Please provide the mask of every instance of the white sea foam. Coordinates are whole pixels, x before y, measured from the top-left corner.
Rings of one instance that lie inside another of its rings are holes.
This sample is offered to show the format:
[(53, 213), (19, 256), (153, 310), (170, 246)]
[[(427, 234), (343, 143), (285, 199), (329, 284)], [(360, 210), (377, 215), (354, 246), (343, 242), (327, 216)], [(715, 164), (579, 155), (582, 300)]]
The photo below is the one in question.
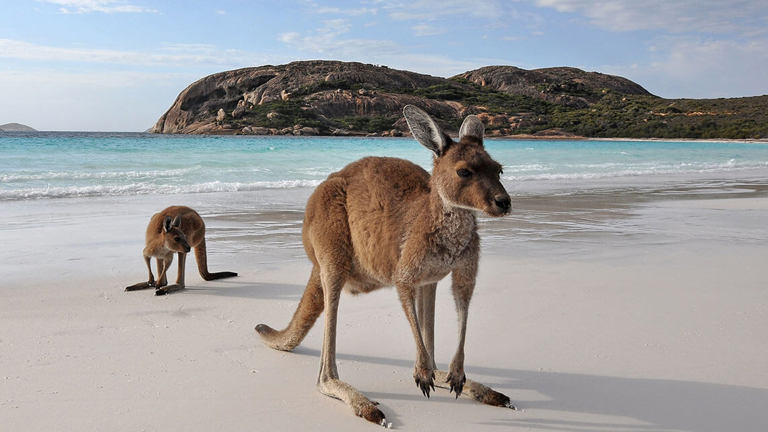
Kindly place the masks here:
[(233, 182), (221, 182), (217, 181), (184, 185), (133, 183), (121, 185), (103, 185), (48, 187), (40, 188), (27, 188), (11, 190), (0, 190), (0, 201), (51, 198), (89, 197), (94, 196), (114, 196), (158, 194), (206, 193), (219, 192), (236, 192), (255, 191), (269, 189), (311, 188), (316, 186), (322, 181), (318, 180), (287, 180), (283, 181), (268, 181), (247, 183)]
[(546, 172), (526, 174), (516, 174), (523, 172), (541, 170), (533, 168), (529, 170), (521, 169), (506, 171), (510, 173), (502, 176), (503, 180), (511, 181), (546, 180), (586, 180), (619, 177), (657, 176), (733, 172), (764, 168), (768, 167), (768, 162), (742, 164), (738, 166), (732, 158), (727, 162), (716, 164), (692, 163), (681, 163), (673, 165), (659, 165), (649, 164), (621, 169), (625, 165), (612, 163), (600, 164), (570, 165), (566, 168), (578, 169), (578, 171), (569, 173)]
[(156, 178), (175, 177), (187, 175), (201, 168), (198, 166), (184, 168), (167, 170), (154, 170), (142, 171), (138, 170), (122, 171), (108, 171), (94, 172), (72, 171), (51, 171), (39, 173), (30, 173), (0, 174), (0, 183), (7, 183), (46, 180), (106, 180), (115, 179)]

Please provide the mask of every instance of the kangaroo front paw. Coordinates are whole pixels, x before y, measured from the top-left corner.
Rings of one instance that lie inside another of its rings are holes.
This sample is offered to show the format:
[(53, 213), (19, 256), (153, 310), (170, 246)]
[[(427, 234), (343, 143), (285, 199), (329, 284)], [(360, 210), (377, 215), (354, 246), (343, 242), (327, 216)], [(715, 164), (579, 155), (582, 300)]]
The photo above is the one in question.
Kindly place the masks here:
[(423, 395), (429, 398), (430, 396), (430, 387), (432, 391), (435, 389), (434, 382), (434, 371), (429, 368), (421, 368), (417, 366), (414, 372), (414, 379), (417, 386), (422, 391)]
[(449, 392), (455, 392), (456, 398), (458, 398), (462, 393), (464, 385), (466, 381), (466, 377), (463, 370), (453, 370), (453, 367), (451, 371), (448, 375), (446, 381), (450, 386)]

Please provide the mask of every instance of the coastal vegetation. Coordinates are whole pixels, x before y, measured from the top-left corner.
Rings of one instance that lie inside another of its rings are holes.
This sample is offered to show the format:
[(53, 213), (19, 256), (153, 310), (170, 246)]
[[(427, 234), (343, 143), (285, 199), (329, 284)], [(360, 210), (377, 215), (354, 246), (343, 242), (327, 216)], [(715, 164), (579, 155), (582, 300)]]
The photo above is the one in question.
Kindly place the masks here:
[(332, 61), (304, 61), (278, 66), (265, 66), (224, 72), (206, 77), (192, 84), (179, 95), (175, 103), (158, 121), (151, 131), (159, 133), (234, 134), (350, 135), (400, 136), (408, 130), (400, 112), (404, 105), (413, 104), (422, 107), (446, 130), (456, 132), (465, 115), (476, 114), (484, 122), (488, 136), (575, 136), (617, 138), (716, 138), (749, 139), (768, 138), (768, 95), (742, 98), (707, 99), (667, 99), (653, 95), (641, 86), (625, 78), (567, 67), (526, 70), (510, 66), (489, 66), (448, 78), (442, 78), (367, 64)]

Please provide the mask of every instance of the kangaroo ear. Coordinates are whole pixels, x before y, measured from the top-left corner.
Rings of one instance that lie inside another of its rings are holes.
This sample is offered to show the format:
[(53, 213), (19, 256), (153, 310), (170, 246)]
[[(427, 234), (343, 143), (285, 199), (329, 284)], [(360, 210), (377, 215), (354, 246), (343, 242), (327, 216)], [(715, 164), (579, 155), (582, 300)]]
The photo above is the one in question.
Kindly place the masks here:
[(482, 121), (475, 115), (470, 115), (465, 118), (460, 128), (459, 135), (459, 140), (466, 136), (470, 136), (478, 139), (482, 143), (483, 138), (484, 134), (484, 125)]
[(180, 220), (180, 215), (177, 215), (173, 220), (171, 223), (172, 226), (178, 228), (180, 227), (181, 219)]
[(415, 139), (424, 146), (432, 151), (438, 156), (442, 155), (447, 148), (450, 142), (450, 138), (446, 136), (432, 118), (424, 111), (412, 105), (406, 105), (403, 109), (403, 113), (407, 123)]
[(171, 230), (172, 222), (171, 218), (170, 216), (166, 216), (164, 219), (163, 226), (163, 231), (167, 233), (168, 232)]

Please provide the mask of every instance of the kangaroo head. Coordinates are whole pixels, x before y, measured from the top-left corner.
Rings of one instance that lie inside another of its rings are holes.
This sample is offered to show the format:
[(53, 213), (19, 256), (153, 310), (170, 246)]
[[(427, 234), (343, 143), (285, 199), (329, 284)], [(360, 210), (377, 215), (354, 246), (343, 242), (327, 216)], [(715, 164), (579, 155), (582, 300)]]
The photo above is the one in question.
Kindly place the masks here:
[(439, 127), (427, 113), (413, 105), (407, 105), (403, 110), (407, 122), (415, 139), (435, 154), (431, 183), (447, 207), (457, 207), (482, 211), (491, 216), (505, 216), (511, 210), (511, 199), (500, 181), (501, 165), (490, 157), (483, 147), (484, 125), (478, 117), (473, 115), (466, 117), (460, 129), (459, 141), (455, 142), (446, 134)]
[(170, 216), (166, 216), (163, 223), (163, 228), (164, 246), (171, 251), (177, 252), (188, 253), (191, 249), (187, 241), (185, 234), (181, 231), (180, 226), (181, 220), (179, 214), (174, 218), (172, 220)]

